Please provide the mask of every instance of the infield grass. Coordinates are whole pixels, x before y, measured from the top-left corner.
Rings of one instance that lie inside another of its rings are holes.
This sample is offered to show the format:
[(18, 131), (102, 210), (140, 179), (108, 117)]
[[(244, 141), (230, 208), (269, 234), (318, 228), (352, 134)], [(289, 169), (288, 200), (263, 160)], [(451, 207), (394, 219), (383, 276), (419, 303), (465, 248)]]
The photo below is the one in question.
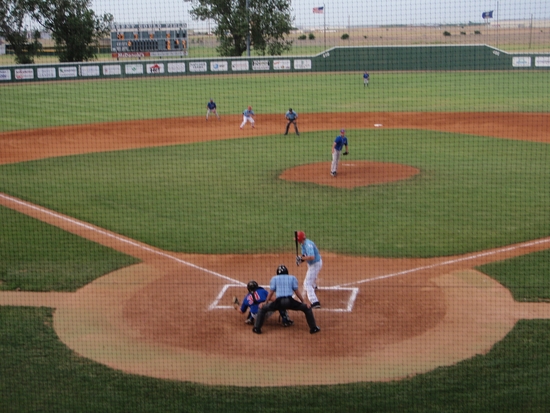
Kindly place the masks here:
[(371, 73), (370, 88), (363, 88), (361, 73), (260, 74), (247, 76), (223, 75), (61, 82), (1, 86), (0, 111), (3, 115), (0, 131), (31, 129), (54, 126), (138, 119), (153, 119), (204, 115), (206, 104), (211, 97), (215, 100), (221, 114), (239, 114), (250, 104), (257, 114), (274, 113), (284, 114), (290, 105), (300, 114), (321, 112), (332, 113), (368, 111), (407, 112), (549, 112), (550, 102), (547, 95), (550, 71), (540, 72), (458, 72)]
[(271, 136), (55, 158), (1, 166), (1, 191), (166, 250), (206, 254), (290, 251), (293, 246), (288, 239), (295, 228), (303, 228), (321, 249), (343, 254), (389, 257), (430, 257), (462, 254), (544, 237), (550, 233), (548, 216), (550, 171), (550, 146), (538, 143), (417, 130), (349, 130), (348, 135), (353, 150), (348, 161), (357, 160), (387, 162), (409, 165), (421, 170), (419, 174), (405, 181), (357, 188), (351, 190), (313, 184), (284, 181), (278, 178), (283, 171), (297, 165), (329, 161), (332, 138), (321, 132), (302, 134), (298, 152), (294, 137)]

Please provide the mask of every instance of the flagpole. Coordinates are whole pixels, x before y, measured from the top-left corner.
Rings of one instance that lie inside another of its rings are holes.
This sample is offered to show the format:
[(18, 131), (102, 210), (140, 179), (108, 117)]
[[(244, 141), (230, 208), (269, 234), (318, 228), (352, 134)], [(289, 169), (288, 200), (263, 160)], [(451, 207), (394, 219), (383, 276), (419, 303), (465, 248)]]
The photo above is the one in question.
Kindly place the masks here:
[(497, 50), (499, 47), (499, 3), (497, 0)]
[(323, 4), (323, 8), (324, 24), (324, 48), (326, 52), (326, 9), (325, 4)]

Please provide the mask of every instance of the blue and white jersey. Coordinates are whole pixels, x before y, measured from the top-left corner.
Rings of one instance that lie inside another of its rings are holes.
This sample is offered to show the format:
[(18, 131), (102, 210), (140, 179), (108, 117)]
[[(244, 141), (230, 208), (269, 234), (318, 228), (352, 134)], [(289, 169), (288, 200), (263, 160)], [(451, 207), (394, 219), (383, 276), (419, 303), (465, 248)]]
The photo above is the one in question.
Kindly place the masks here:
[(244, 298), (240, 309), (243, 314), (250, 306), (250, 314), (257, 314), (259, 309), (258, 305), (266, 300), (268, 293), (264, 288), (260, 287), (252, 293), (247, 294)]
[(314, 259), (311, 261), (307, 261), (308, 265), (314, 264), (320, 261), (321, 257), (317, 247), (316, 246), (314, 242), (308, 239), (306, 239), (301, 246), (302, 255), (307, 256), (314, 256)]
[(285, 116), (289, 121), (291, 121), (295, 120), (298, 116), (298, 114), (297, 113), (293, 111), (293, 112), (288, 111)]
[(243, 115), (246, 117), (251, 117), (249, 116), (254, 115), (254, 112), (252, 110), (247, 109), (243, 111)]
[(366, 71), (363, 75), (363, 78), (366, 80), (368, 80), (370, 76)]
[(343, 146), (347, 146), (348, 144), (348, 142), (347, 137), (339, 135), (335, 138), (335, 150), (340, 151), (342, 150)]
[(211, 110), (213, 109), (216, 109), (216, 103), (212, 101), (210, 101), (209, 103), (208, 101), (207, 108)]
[(280, 274), (272, 278), (270, 282), (270, 289), (276, 293), (276, 298), (287, 297), (291, 297), (298, 288), (298, 282), (296, 277), (291, 275), (285, 274)]

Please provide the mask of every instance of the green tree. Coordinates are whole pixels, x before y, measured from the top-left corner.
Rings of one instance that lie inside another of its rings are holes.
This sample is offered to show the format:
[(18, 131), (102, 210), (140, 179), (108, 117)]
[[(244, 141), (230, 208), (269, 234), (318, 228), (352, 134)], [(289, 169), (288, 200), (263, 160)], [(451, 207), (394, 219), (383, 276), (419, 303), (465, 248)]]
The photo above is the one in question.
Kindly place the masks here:
[(96, 52), (99, 45), (99, 39), (109, 33), (113, 17), (110, 13), (99, 17), (90, 8), (91, 4), (90, 0), (36, 0), (38, 4), (38, 12), (35, 17), (50, 31), (55, 42), (55, 46), (60, 62), (74, 62), (87, 61), (96, 57)]
[(242, 56), (247, 50), (247, 35), (250, 31), (251, 46), (259, 55), (280, 55), (291, 48), (292, 42), (285, 39), (285, 35), (289, 34), (292, 27), (293, 19), (290, 13), (290, 0), (193, 0), (193, 6), (190, 12), (194, 19), (204, 21), (212, 18), (216, 24), (214, 32), (220, 43), (217, 51), (222, 56)]
[(15, 62), (18, 64), (32, 64), (36, 55), (42, 50), (42, 46), (39, 41), (40, 35), (38, 31), (33, 32), (32, 39), (29, 37), (30, 31), (26, 28), (26, 24), (31, 22), (31, 17), (35, 9), (36, 2), (31, 0), (0, 0), (0, 35), (9, 43), (15, 54)]

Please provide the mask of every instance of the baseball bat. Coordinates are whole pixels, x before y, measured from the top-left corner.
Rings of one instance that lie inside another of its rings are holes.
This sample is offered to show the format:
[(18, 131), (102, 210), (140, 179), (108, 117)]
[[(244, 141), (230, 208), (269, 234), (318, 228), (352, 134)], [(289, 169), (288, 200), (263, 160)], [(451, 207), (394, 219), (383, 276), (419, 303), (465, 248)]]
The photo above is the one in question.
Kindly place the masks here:
[(296, 256), (299, 256), (298, 247), (298, 241), (297, 237), (298, 231), (294, 231), (295, 239)]

